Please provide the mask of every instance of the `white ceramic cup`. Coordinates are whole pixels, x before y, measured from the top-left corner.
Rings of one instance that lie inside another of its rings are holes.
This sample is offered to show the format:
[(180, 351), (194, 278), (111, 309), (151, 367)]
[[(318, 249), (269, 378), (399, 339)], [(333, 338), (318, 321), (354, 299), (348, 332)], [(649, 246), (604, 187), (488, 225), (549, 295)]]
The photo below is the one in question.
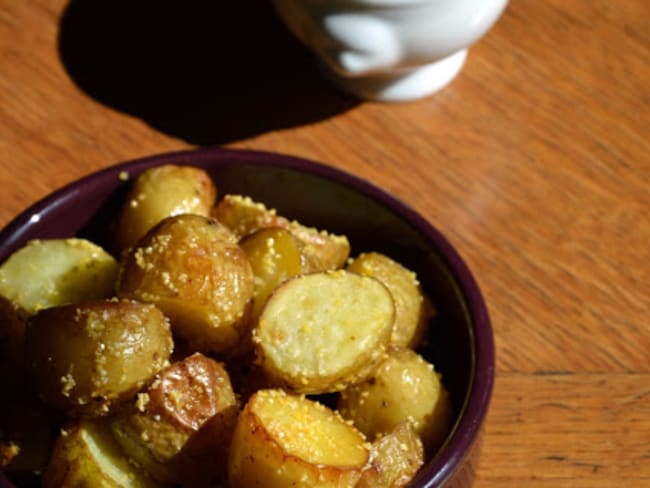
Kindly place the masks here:
[(433, 93), (448, 84), (460, 71), (465, 61), (468, 47), (486, 33), (499, 17), (505, 8), (508, 0), (273, 0), (274, 6), (280, 17), (293, 34), (313, 51), (324, 62), (328, 75), (344, 89), (362, 98), (386, 101), (397, 101), (417, 99)]

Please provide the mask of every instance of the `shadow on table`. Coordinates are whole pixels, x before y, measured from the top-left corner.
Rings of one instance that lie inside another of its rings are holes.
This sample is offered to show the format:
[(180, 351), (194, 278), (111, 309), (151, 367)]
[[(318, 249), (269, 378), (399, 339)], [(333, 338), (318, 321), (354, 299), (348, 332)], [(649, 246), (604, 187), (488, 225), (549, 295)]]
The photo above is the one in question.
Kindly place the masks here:
[(276, 17), (267, 0), (229, 1), (190, 0), (182, 2), (165, 0), (71, 0), (60, 21), (59, 50), (63, 65), (76, 84), (93, 98), (115, 109), (141, 118), (157, 130), (197, 145), (218, 145), (257, 135), (268, 131), (312, 123), (346, 111), (360, 102), (338, 91), (323, 78), (308, 51), (293, 39)]

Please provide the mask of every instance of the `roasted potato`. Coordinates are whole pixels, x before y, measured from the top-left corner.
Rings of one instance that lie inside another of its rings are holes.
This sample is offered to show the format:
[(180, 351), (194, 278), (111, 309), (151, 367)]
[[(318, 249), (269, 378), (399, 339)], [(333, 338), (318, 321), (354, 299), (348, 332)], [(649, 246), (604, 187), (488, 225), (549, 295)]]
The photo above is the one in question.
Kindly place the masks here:
[(119, 213), (115, 233), (118, 248), (124, 250), (131, 247), (155, 225), (166, 217), (187, 213), (208, 216), (216, 198), (217, 190), (209, 175), (200, 168), (188, 166), (164, 165), (146, 170), (136, 178)]
[(0, 294), (10, 300), (28, 314), (32, 314), (41, 309), (89, 300), (111, 297), (114, 293), (115, 283), (119, 268), (118, 262), (102, 248), (84, 239), (70, 238), (68, 239), (33, 240), (12, 254), (0, 267)]
[(429, 301), (425, 300), (422, 289), (414, 272), (410, 271), (399, 263), (384, 254), (373, 252), (361, 254), (345, 268), (349, 271), (376, 278), (384, 284), (391, 293), (395, 306), (395, 322), (391, 338), (392, 345), (414, 348), (418, 345), (427, 324), (432, 315), (432, 309)]
[(338, 409), (345, 418), (352, 420), (355, 426), (371, 439), (389, 433), (404, 421), (412, 422), (428, 453), (434, 453), (444, 441), (451, 428), (452, 410), (449, 394), (442, 383), (440, 375), (434, 370), (433, 366), (412, 350), (403, 348), (394, 348), (389, 352), (370, 378), (343, 391), (338, 404)]
[[(182, 481), (178, 462), (178, 455), (193, 435), (202, 427), (205, 422), (221, 412), (237, 406), (236, 398), (231, 386), (229, 376), (222, 364), (201, 354), (197, 353), (171, 365), (159, 373), (146, 391), (140, 394), (131, 409), (111, 420), (111, 427), (116, 439), (132, 462), (143, 469), (153, 478), (165, 482)], [(229, 426), (223, 426), (223, 437), (213, 439), (213, 448), (229, 443), (228, 428), (234, 427), (234, 422)], [(225, 479), (225, 461), (219, 470), (212, 462), (209, 468), (222, 473)], [(210, 432), (214, 435), (218, 426), (214, 425)], [(227, 417), (221, 417), (223, 422), (227, 421)], [(184, 463), (188, 464), (190, 460), (185, 458)]]
[(36, 391), (50, 406), (74, 414), (97, 416), (109, 413), (117, 404), (133, 395), (160, 370), (167, 365), (173, 346), (169, 322), (155, 306), (127, 300), (99, 300), (41, 310), (28, 321), (26, 336), (27, 362)]
[(81, 419), (71, 423), (61, 433), (56, 441), (52, 455), (42, 480), (42, 488), (76, 488), (80, 487), (115, 488), (161, 488), (161, 484), (154, 482), (129, 463), (121, 451), (104, 419)]
[(361, 434), (333, 411), (321, 404), (301, 396), (291, 395), (281, 390), (260, 390), (250, 398), (239, 417), (231, 445), (228, 468), (230, 486), (243, 488), (263, 486), (267, 488), (304, 487), (354, 487), (360, 477), (362, 468), (366, 465), (369, 455), (369, 445)]
[(254, 278), (251, 266), (244, 251), (239, 247), (233, 234), (216, 220), (196, 215), (185, 214), (166, 218), (151, 230), (126, 256), (118, 282), (118, 295), (155, 304), (170, 318), (174, 332), (196, 351), (226, 353), (236, 346), (249, 331), (247, 321), (254, 290)]
[(390, 338), (394, 319), (393, 301), (386, 287), (375, 279), (341, 270), (308, 274), (287, 281), (274, 292), (263, 309), (253, 333), (253, 340), (260, 365), (273, 381), (296, 392), (312, 394), (339, 391), (354, 383), (362, 380), (372, 373), (375, 366), (380, 359)]
[(262, 204), (254, 201), (250, 198), (237, 195), (225, 195), (213, 210), (211, 215), (228, 227), (240, 238), (266, 227), (279, 227), (287, 229), (303, 242), (305, 255), (309, 258), (315, 271), (332, 270), (341, 268), (345, 264), (350, 252), (350, 245), (346, 236), (332, 234), (302, 225), (278, 215), (274, 209), (268, 209)]
[(412, 479), (424, 462), (424, 452), (422, 443), (411, 422), (406, 421), (400, 424), (392, 431), (376, 440), (372, 444), (370, 452), (370, 461), (367, 467), (363, 470), (361, 478), (355, 488), (400, 488), (406, 486)]
[(255, 286), (254, 301), (252, 311), (252, 320), (256, 319), (267, 299), (278, 285), (290, 278), (303, 274), (311, 269), (309, 262), (303, 253), (301, 242), (292, 234), (288, 230), (276, 227), (269, 227), (258, 230), (244, 238), (240, 241), (240, 245), (248, 257), (252, 267), (255, 278)]

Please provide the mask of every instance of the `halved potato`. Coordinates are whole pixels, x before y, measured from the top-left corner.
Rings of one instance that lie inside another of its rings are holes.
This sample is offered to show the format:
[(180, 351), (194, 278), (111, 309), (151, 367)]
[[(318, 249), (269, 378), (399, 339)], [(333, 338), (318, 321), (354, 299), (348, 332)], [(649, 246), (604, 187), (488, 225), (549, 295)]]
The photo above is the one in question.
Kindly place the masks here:
[(395, 304), (395, 323), (391, 338), (391, 344), (413, 348), (417, 347), (433, 311), (428, 300), (425, 300), (422, 289), (415, 273), (409, 270), (396, 261), (381, 253), (371, 252), (362, 254), (349, 263), (346, 269), (349, 271), (376, 278), (384, 284), (390, 291)]
[(41, 309), (89, 300), (111, 297), (114, 293), (119, 266), (118, 262), (102, 248), (87, 240), (78, 238), (67, 239), (33, 240), (12, 254), (0, 267), (0, 294), (14, 303), (28, 314), (32, 314)]
[(390, 292), (395, 303), (395, 324), (391, 338), (391, 344), (404, 347), (415, 348), (418, 344), (429, 320), (432, 315), (432, 309), (424, 298), (421, 286), (414, 272), (406, 268), (396, 261), (383, 254), (375, 252), (362, 253), (350, 263), (346, 269), (351, 272), (373, 277), (382, 282)]
[(43, 476), (42, 483), (43, 488), (75, 488), (82, 487), (115, 488), (161, 488), (160, 484), (151, 480), (128, 462), (113, 437), (109, 428), (103, 420), (91, 419), (83, 419), (72, 423), (63, 430), (57, 440), (47, 468)]
[(228, 227), (240, 238), (266, 227), (279, 227), (287, 229), (302, 241), (304, 245), (304, 252), (310, 259), (315, 271), (339, 269), (345, 264), (350, 252), (350, 245), (347, 237), (333, 234), (313, 228), (307, 227), (278, 215), (274, 209), (269, 209), (261, 203), (255, 202), (251, 198), (238, 195), (225, 195), (213, 210), (211, 215)]
[(75, 414), (96, 416), (108, 414), (115, 406), (135, 393), (168, 363), (173, 346), (169, 322), (155, 306), (127, 300), (100, 300), (42, 310), (29, 319), (26, 337), (27, 362), (37, 392), (50, 406)]
[(245, 253), (237, 244), (234, 235), (223, 225), (213, 219), (196, 215), (185, 214), (166, 218), (149, 232), (126, 256), (118, 283), (118, 295), (155, 304), (170, 318), (174, 332), (196, 351), (226, 353), (237, 345), (248, 332), (247, 320), (254, 289), (254, 279), (252, 269)]
[(266, 303), (253, 334), (256, 352), (261, 366), (272, 380), (299, 393), (321, 393), (339, 391), (369, 376), (380, 359), (390, 338), (394, 319), (393, 301), (386, 287), (375, 279), (341, 270), (336, 271), (308, 274), (287, 281), (276, 290)]
[(344, 421), (338, 414), (321, 404), (301, 396), (287, 394), (282, 390), (259, 390), (248, 402), (240, 415), (232, 442), (229, 458), (229, 476), (230, 486), (243, 488), (263, 486), (267, 488), (304, 487), (354, 487), (369, 456), (369, 445), (356, 429)]
[(131, 247), (155, 225), (166, 217), (188, 213), (208, 216), (216, 198), (217, 190), (209, 175), (200, 168), (189, 166), (164, 165), (149, 169), (140, 174), (135, 180), (120, 211), (116, 227), (116, 237), (118, 248), (124, 250)]
[(302, 245), (298, 239), (286, 229), (275, 227), (267, 227), (254, 232), (241, 240), (240, 245), (247, 255), (252, 267), (255, 278), (255, 292), (251, 318), (256, 319), (267, 299), (277, 287), (280, 284), (288, 279), (303, 274), (310, 268), (302, 251)]
[(368, 380), (352, 386), (342, 392), (338, 404), (338, 409), (345, 418), (352, 420), (355, 426), (371, 439), (389, 433), (403, 422), (410, 421), (421, 438), (427, 452), (432, 453), (443, 443), (451, 427), (452, 411), (450, 397), (433, 366), (412, 350), (401, 348), (391, 350)]
[(411, 422), (402, 422), (394, 430), (378, 439), (372, 443), (369, 465), (364, 469), (360, 480), (355, 488), (400, 488), (406, 486), (412, 479), (424, 462), (424, 452), (422, 443)]
[[(153, 478), (165, 482), (182, 481), (177, 462), (177, 456), (194, 434), (210, 419), (217, 414), (237, 405), (236, 398), (231, 386), (229, 376), (222, 364), (199, 353), (197, 353), (171, 365), (159, 373), (146, 391), (140, 394), (130, 410), (118, 416), (111, 421), (111, 427), (116, 439), (132, 462), (143, 469)], [(229, 438), (215, 438), (213, 445), (228, 444)], [(225, 479), (225, 462), (220, 469)], [(228, 430), (224, 426), (224, 433)], [(212, 468), (216, 469), (213, 462)]]

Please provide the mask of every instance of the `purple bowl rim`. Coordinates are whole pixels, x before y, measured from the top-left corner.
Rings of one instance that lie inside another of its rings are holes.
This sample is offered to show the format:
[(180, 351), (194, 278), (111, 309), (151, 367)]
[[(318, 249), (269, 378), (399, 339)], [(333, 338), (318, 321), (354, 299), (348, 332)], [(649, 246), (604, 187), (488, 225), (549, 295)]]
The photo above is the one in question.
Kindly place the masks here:
[[(121, 172), (138, 173), (149, 167), (164, 164), (190, 165), (195, 164), (213, 164), (217, 166), (235, 163), (284, 168), (318, 176), (351, 188), (378, 202), (405, 220), (428, 240), (434, 243), (442, 260), (446, 264), (464, 295), (468, 312), (471, 318), (475, 355), (470, 390), (453, 434), (441, 451), (415, 478), (414, 485), (429, 488), (443, 486), (463, 463), (476, 441), (488, 410), (494, 383), (495, 354), (493, 332), (486, 305), (477, 282), (464, 260), (443, 234), (422, 216), (401, 200), (370, 182), (343, 170), (302, 157), (280, 153), (256, 150), (213, 147), (162, 153), (121, 162), (89, 174), (67, 184), (47, 195), (23, 211), (0, 230), (0, 255), (0, 261), (4, 260), (11, 249), (11, 241), (19, 241), (35, 216), (43, 217), (50, 210), (64, 203), (83, 189), (105, 186), (107, 179), (117, 181)], [(3, 481), (0, 476), (0, 487)]]

